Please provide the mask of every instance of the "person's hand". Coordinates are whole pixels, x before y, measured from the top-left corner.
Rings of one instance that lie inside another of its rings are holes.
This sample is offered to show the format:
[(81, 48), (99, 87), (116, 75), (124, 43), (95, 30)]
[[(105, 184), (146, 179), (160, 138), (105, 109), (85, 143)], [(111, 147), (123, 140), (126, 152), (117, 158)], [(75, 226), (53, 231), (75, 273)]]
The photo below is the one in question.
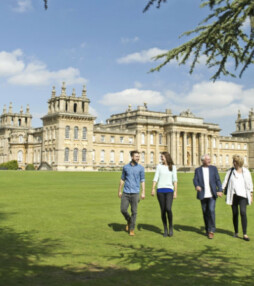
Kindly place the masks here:
[(146, 199), (145, 198), (145, 192), (142, 192), (141, 197), (142, 200)]
[(120, 190), (118, 193), (118, 197), (121, 198), (122, 196), (122, 194)]
[(201, 191), (201, 187), (199, 186), (197, 186), (196, 189), (197, 191)]
[(151, 196), (154, 196), (155, 194), (155, 189), (153, 187), (151, 194)]
[(217, 193), (218, 197), (222, 197), (223, 196), (223, 192), (219, 192)]
[(177, 193), (175, 191), (174, 194), (173, 198), (176, 199), (177, 197)]

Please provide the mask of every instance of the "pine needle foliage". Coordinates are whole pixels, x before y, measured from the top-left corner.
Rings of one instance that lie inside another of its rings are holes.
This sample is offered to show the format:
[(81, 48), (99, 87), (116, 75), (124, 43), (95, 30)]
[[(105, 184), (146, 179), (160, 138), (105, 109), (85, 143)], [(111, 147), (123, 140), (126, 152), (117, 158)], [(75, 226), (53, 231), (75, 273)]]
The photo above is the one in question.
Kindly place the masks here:
[[(240, 68), (239, 76), (240, 78), (250, 64), (254, 63), (254, 0), (209, 0), (207, 1), (202, 1), (201, 8), (209, 6), (211, 13), (193, 30), (184, 33), (179, 37), (194, 35), (192, 39), (177, 47), (172, 49), (167, 52), (154, 57), (154, 60), (164, 59), (162, 63), (156, 67), (150, 70), (151, 72), (158, 71), (172, 60), (177, 60), (179, 65), (186, 64), (188, 60), (191, 60), (190, 73), (192, 73), (201, 56), (205, 56), (206, 64), (209, 68), (215, 68), (215, 72), (211, 78), (214, 81), (220, 78), (221, 75), (236, 77), (236, 70)], [(158, 9), (162, 2), (166, 2), (166, 0), (150, 0), (144, 10), (145, 13), (153, 4), (157, 3)], [(242, 26), (249, 22), (251, 30), (246, 32)], [(232, 61), (234, 64), (234, 71), (231, 73), (232, 65)]]

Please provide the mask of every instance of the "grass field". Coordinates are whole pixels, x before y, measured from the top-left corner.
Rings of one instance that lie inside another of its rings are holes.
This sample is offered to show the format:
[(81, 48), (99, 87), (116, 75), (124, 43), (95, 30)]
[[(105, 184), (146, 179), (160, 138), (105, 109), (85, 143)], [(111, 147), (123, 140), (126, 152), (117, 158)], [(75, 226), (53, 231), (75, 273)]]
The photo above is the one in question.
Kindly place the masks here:
[(204, 231), (200, 203), (196, 198), (192, 182), (193, 174), (179, 174), (179, 196), (173, 203), (174, 223), (174, 237), (162, 237), (162, 227), (157, 199), (150, 196), (153, 173), (146, 173), (146, 199), (139, 203), (136, 236), (131, 238), (124, 230), (125, 222), (120, 212), (120, 201), (116, 194), (121, 173), (82, 173), (2, 171), (0, 177), (0, 286), (23, 285), (126, 285), (254, 285), (254, 206), (248, 207), (248, 233), (252, 241), (248, 242), (232, 237), (233, 229), (231, 218), (231, 208), (225, 204), (225, 198), (217, 200), (216, 214), (217, 232), (213, 240), (209, 240), (203, 235)]

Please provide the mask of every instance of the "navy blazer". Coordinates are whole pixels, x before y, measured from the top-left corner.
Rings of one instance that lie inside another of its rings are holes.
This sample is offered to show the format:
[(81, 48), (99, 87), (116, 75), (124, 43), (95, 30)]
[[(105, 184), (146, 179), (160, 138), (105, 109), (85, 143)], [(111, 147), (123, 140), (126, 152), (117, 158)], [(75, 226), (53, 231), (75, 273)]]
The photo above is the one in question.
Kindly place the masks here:
[[(209, 171), (209, 181), (212, 194), (214, 198), (217, 198), (217, 192), (222, 192), (222, 187), (220, 179), (218, 172), (217, 167), (210, 165), (209, 167), (208, 165)], [(197, 199), (202, 200), (204, 199), (204, 180), (203, 175), (202, 166), (195, 169), (195, 173), (193, 181), (195, 188), (198, 186), (202, 187), (201, 188), (201, 191), (197, 191)]]

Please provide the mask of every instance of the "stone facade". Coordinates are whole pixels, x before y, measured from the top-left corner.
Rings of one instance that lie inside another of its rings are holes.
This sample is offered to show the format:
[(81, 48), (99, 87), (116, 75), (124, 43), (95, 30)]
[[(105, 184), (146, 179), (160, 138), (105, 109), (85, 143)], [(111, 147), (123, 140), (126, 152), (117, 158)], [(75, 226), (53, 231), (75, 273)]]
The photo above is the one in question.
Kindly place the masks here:
[(43, 128), (31, 128), (31, 117), (28, 105), (25, 114), (21, 108), (20, 113), (13, 113), (11, 104), (8, 110), (4, 107), (0, 123), (0, 163), (12, 160), (18, 160), (19, 167), (23, 169), (29, 164), (34, 164), (36, 168), (42, 168), (43, 163), (55, 170), (68, 171), (87, 171), (104, 169), (109, 170), (114, 170), (118, 169), (130, 160), (129, 152), (134, 149), (140, 150), (141, 156), (140, 162), (148, 170), (153, 170), (160, 160), (160, 153), (164, 151), (170, 152), (175, 163), (180, 170), (189, 170), (199, 166), (202, 154), (210, 154), (213, 164), (222, 169), (230, 168), (232, 161), (232, 156), (237, 153), (244, 157), (246, 166), (254, 169), (254, 116), (252, 110), (248, 119), (241, 119), (239, 113), (236, 122), (236, 131), (230, 136), (224, 137), (220, 136), (220, 127), (216, 124), (204, 122), (203, 118), (196, 117), (189, 109), (177, 115), (173, 115), (170, 109), (166, 109), (165, 112), (157, 112), (149, 110), (146, 103), (133, 110), (130, 104), (125, 112), (111, 115), (105, 124), (94, 124), (95, 118), (89, 112), (89, 105), (90, 101), (87, 97), (85, 86), (80, 97), (76, 96), (74, 88), (70, 97), (66, 93), (66, 88), (64, 82), (60, 93), (57, 97), (55, 88), (53, 88), (51, 97), (48, 102), (48, 113), (42, 117)]

